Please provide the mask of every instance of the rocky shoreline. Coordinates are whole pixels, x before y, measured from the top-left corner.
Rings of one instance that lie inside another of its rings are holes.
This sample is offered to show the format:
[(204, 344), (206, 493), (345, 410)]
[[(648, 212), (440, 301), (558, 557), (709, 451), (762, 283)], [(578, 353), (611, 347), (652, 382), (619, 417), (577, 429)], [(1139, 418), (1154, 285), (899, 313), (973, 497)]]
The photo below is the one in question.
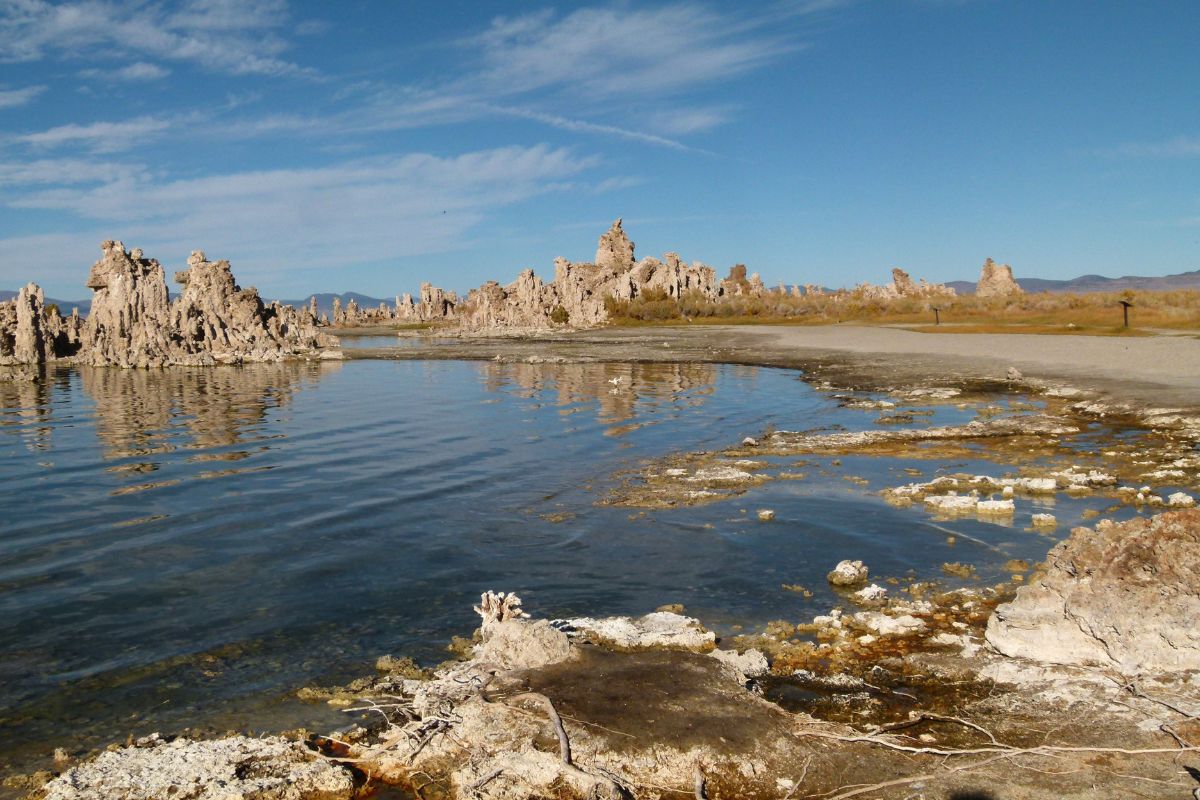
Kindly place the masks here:
[[(1197, 785), (1186, 769), (1200, 767), (1200, 644), (1189, 624), (1200, 610), (1199, 510), (1186, 509), (1075, 530), (1039, 567), (1013, 563), (1012, 581), (951, 590), (925, 581), (885, 587), (859, 562), (830, 563), (830, 579), (844, 602), (810, 620), (780, 621), (721, 641), (678, 606), (637, 618), (530, 620), (513, 596), (487, 594), (478, 607), (483, 623), (471, 642), (459, 642), (459, 659), (426, 671), (401, 658), (381, 659), (378, 675), (305, 696), (347, 709), (350, 724), (341, 730), (262, 739), (144, 740), (29, 782), (35, 796), (60, 800), (110, 797), (365, 798), (383, 784), (426, 798), (621, 797), (984, 797), (1003, 784), (1005, 798), (1158, 796), (1155, 791), (1189, 792)], [(979, 419), (966, 425), (921, 427), (886, 424), (864, 433), (768, 431), (718, 453), (686, 454), (647, 466), (637, 480), (682, 485), (685, 492), (737, 491), (769, 477), (754, 462), (799, 456), (881, 455), (935, 447), (940, 458), (969, 446), (993, 450), (1010, 464), (1037, 453), (1044, 466), (997, 475), (949, 475), (884, 490), (888, 502), (921, 505), (932, 515), (963, 513), (1011, 516), (1021, 499), (1086, 492), (1122, 507), (1151, 511), (1185, 502), (1147, 484), (1200, 487), (1200, 466), (1190, 414), (1130, 409), (1144, 427), (1143, 436), (1093, 454), (1060, 445), (1100, 418), (1096, 400), (1050, 386), (1036, 407), (999, 415), (981, 405)], [(918, 406), (973, 402), (971, 384), (892, 387), (890, 397), (819, 383), (846, 406), (886, 416), (912, 414)], [(971, 574), (970, 565), (947, 564), (947, 574)], [(1023, 378), (1009, 374), (1000, 383), (1020, 386)]]
[[(378, 676), (318, 696), (347, 708), (353, 723), (337, 732), (298, 739), (142, 740), (66, 770), (32, 795), (56, 800), (169, 797), (325, 800), (368, 796), (379, 784), (403, 787), (418, 797), (526, 798), (717, 797), (949, 797), (990, 796), (991, 787), (1005, 785), (1004, 797), (1128, 797), (1151, 785), (1191, 792), (1186, 768), (1200, 763), (1200, 688), (1193, 661), (1200, 652), (1189, 625), (1197, 607), (1194, 541), (1200, 534), (1200, 511), (1186, 510), (1075, 533), (1055, 550), (1037, 579), (1020, 589), (961, 590), (887, 602), (874, 610), (820, 616), (806, 630), (818, 644), (800, 649), (781, 640), (778, 630), (723, 643), (679, 610), (663, 610), (638, 618), (530, 620), (516, 595), (486, 593), (477, 608), (483, 623), (459, 659), (428, 672), (403, 659), (381, 659)], [(1093, 646), (1068, 647), (1076, 658), (1064, 666), (1055, 625), (1091, 631)], [(791, 708), (782, 686), (828, 699), (811, 713)], [(1108, 567), (1097, 585), (1084, 566), (1100, 536)], [(1125, 640), (1148, 608), (1160, 625)], [(1155, 582), (1138, 577), (1138, 570), (1154, 572)], [(1121, 593), (1121, 603), (1094, 602)], [(867, 577), (851, 568), (854, 586)], [(1188, 655), (1163, 662), (1164, 652)]]
[[(1198, 644), (1189, 625), (1197, 613), (1196, 549), (1200, 512), (1187, 510), (1077, 530), (1052, 550), (1046, 564), (997, 586), (952, 590), (914, 583), (900, 591), (873, 584), (862, 564), (829, 564), (846, 602), (810, 620), (786, 621), (721, 641), (676, 608), (637, 619), (528, 621), (509, 597), (484, 598), (483, 625), (461, 659), (429, 672), (399, 658), (381, 662), (381, 674), (312, 698), (351, 704), (352, 725), (323, 735), (205, 740), (146, 738), (77, 765), (65, 753), (56, 776), (32, 775), (22, 785), (35, 797), (337, 798), (367, 796), (383, 782), (425, 797), (837, 797), (982, 797), (1004, 784), (1006, 797), (1124, 797), (1189, 792), (1197, 785), (1184, 767), (1200, 767)], [(1024, 497), (1085, 492), (1142, 512), (1186, 504), (1200, 486), (1199, 417), (1191, 408), (1168, 409), (1094, 395), (1058, 382), (1033, 381), (1015, 372), (918, 382), (833, 357), (742, 351), (743, 344), (653, 333), (637, 336), (570, 338), (467, 341), (436, 356), (538, 363), (608, 359), (614, 343), (631, 359), (805, 365), (811, 381), (846, 406), (879, 415), (879, 429), (862, 433), (762, 431), (721, 452), (675, 455), (632, 476), (675, 506), (674, 485), (692, 502), (720, 498), (773, 478), (758, 462), (780, 457), (910, 453), (927, 448), (941, 458), (981, 446), (1016, 464), (1033, 453), (1055, 465), (992, 475), (951, 474), (886, 489), (888, 502), (922, 505), (929, 514), (1011, 515)], [(919, 405), (963, 404), (988, 391), (1032, 391), (1042, 405), (995, 417), (982, 405), (976, 422), (955, 426), (912, 426)], [(1086, 453), (1058, 445), (1098, 421), (1115, 420), (1141, 427), (1142, 437)], [(430, 357), (425, 347), (402, 357)]]

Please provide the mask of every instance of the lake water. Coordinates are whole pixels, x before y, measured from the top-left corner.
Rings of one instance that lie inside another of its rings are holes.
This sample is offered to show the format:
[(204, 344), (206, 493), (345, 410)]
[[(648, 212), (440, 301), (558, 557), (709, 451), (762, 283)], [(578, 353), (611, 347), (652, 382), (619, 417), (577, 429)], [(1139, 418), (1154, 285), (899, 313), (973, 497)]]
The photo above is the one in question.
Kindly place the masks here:
[[(641, 613), (677, 601), (720, 633), (782, 617), (796, 621), (826, 610), (836, 601), (823, 576), (842, 557), (864, 558), (875, 576), (936, 575), (942, 561), (971, 561), (985, 578), (998, 577), (1005, 558), (1042, 559), (1051, 541), (1028, 531), (970, 520), (934, 524), (920, 509), (894, 509), (879, 499), (878, 488), (910, 481), (898, 460), (858, 459), (844, 465), (871, 485), (850, 483), (829, 464), (816, 466), (807, 480), (772, 482), (741, 498), (700, 507), (649, 512), (599, 505), (618, 472), (668, 452), (724, 447), (767, 428), (872, 428), (875, 415), (844, 408), (786, 370), (711, 365), (547, 364), (435, 361), (357, 360), (205, 369), (51, 371), (40, 384), (0, 384), (0, 754), (0, 764), (55, 746), (100, 746), (129, 734), (199, 725), (217, 729), (329, 724), (335, 711), (289, 699), (300, 685), (333, 683), (368, 672), (376, 656), (387, 652), (438, 663), (451, 635), (469, 635), (478, 620), (470, 608), (483, 589), (518, 590), (535, 616)], [(975, 411), (940, 405), (928, 424), (966, 422)], [(817, 592), (811, 600), (780, 589), (782, 583), (802, 583)], [(778, 512), (770, 525), (753, 519), (756, 508)], [(947, 529), (964, 534), (954, 546), (946, 542)]]

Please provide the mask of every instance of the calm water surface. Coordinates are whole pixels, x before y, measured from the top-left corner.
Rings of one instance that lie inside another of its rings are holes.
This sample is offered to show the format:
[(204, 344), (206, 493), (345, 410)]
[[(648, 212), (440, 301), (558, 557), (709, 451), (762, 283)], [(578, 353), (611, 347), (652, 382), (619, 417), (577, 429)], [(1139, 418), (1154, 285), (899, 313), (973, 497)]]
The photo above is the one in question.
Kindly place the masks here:
[[(880, 500), (876, 489), (914, 479), (899, 473), (905, 462), (858, 459), (852, 473), (872, 481), (866, 488), (817, 465), (808, 481), (775, 481), (740, 499), (697, 508), (646, 512), (597, 505), (618, 471), (672, 451), (723, 447), (772, 425), (787, 429), (871, 427), (876, 414), (842, 408), (786, 370), (701, 365), (558, 364), (550, 365), (365, 360), (348, 362), (148, 371), (62, 369), (39, 384), (0, 384), (0, 479), (4, 500), (0, 531), (0, 752), (99, 745), (132, 733), (200, 725), (236, 727), (329, 723), (330, 710), (287, 699), (305, 683), (326, 684), (363, 674), (381, 653), (407, 654), (436, 664), (451, 634), (469, 635), (477, 620), (470, 605), (484, 589), (519, 590), (536, 616), (645, 612), (676, 601), (720, 631), (782, 617), (798, 620), (834, 603), (822, 576), (842, 557), (863, 558), (876, 576), (935, 575), (942, 561), (971, 561), (988, 578), (1007, 557), (1042, 558), (1050, 542), (1027, 531), (968, 520), (934, 524), (921, 511), (893, 509)], [(975, 412), (944, 405), (929, 423), (966, 422)], [(779, 588), (782, 583), (803, 583), (818, 592), (811, 601)], [(765, 506), (777, 510), (775, 523), (757, 523), (752, 512)], [(963, 536), (954, 547), (946, 543), (947, 524)]]

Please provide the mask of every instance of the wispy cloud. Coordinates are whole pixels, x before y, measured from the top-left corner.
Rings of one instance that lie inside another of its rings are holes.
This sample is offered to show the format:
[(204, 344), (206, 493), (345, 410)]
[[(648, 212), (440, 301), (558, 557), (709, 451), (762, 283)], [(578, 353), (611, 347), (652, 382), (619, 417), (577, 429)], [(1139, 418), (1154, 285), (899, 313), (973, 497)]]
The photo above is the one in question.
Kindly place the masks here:
[(15, 90), (0, 90), (0, 109), (22, 106), (26, 104), (46, 90), (46, 86), (38, 85)]
[(547, 11), (515, 18), (496, 18), (488, 30), (465, 43), (480, 52), (481, 72), (466, 79), (468, 83), (479, 83), (490, 94), (514, 95), (539, 90), (563, 90), (593, 98), (660, 96), (731, 78), (760, 67), (801, 45), (762, 26), (761, 14), (740, 11), (726, 15), (696, 3), (678, 3), (651, 10), (626, 7), (580, 8), (560, 18)]
[(147, 169), (139, 164), (104, 162), (78, 158), (46, 159), (0, 162), (0, 187), (26, 187), (52, 185), (74, 187), (99, 183), (111, 184), (125, 176), (136, 175), (141, 179), (148, 177)]
[(1200, 136), (1177, 136), (1173, 138), (1157, 142), (1135, 143), (1128, 143), (1109, 148), (1105, 148), (1097, 151), (1098, 155), (1150, 158), (1183, 158), (1200, 156)]
[(517, 107), (500, 106), (489, 104), (480, 104), (480, 108), (498, 115), (515, 117), (532, 120), (562, 130), (602, 134), (686, 151), (695, 149), (675, 140), (653, 134), (612, 125), (567, 118), (559, 115)]
[(182, 180), (162, 180), (144, 170), (95, 167), (66, 188), (54, 186), (56, 177), (70, 173), (71, 160), (22, 166), (0, 164), (0, 183), (31, 183), (31, 190), (8, 194), (8, 207), (67, 212), (108, 232), (153, 254), (185, 253), (195, 246), (252, 265), (251, 278), (264, 272), (303, 268), (328, 268), (445, 251), (461, 246), (470, 229), (501, 207), (547, 193), (580, 189), (579, 180), (600, 161), (565, 148), (538, 145), (477, 151), (446, 158), (425, 154), (346, 161), (319, 168), (241, 172)]
[(83, 70), (79, 73), (80, 77), (112, 81), (126, 81), (130, 82), (159, 80), (169, 76), (171, 71), (159, 65), (143, 61), (139, 61), (120, 68), (107, 70), (92, 68)]
[(289, 45), (278, 33), (288, 20), (284, 0), (190, 0), (174, 11), (138, 0), (78, 0), (56, 4), (47, 0), (8, 0), (0, 4), (0, 62), (36, 62), (51, 52), (70, 59), (84, 53), (122, 52), (132, 47), (136, 52), (167, 60), (190, 62), (206, 70), (236, 74), (282, 75), (312, 74), (310, 70), (280, 57)]
[(52, 148), (67, 145), (78, 145), (96, 153), (109, 153), (129, 149), (164, 132), (172, 126), (168, 120), (152, 117), (143, 117), (120, 122), (101, 121), (82, 125), (73, 123), (15, 137), (16, 141), (38, 148)]

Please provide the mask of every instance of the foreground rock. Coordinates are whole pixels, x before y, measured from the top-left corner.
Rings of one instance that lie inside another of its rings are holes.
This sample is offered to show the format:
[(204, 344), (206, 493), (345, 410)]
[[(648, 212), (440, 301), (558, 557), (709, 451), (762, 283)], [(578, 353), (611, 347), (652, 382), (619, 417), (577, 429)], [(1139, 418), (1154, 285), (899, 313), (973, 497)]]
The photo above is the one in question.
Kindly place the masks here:
[[(443, 667), (432, 680), (380, 685), (395, 713), (386, 729), (374, 734), (352, 731), (346, 734), (354, 764), (384, 782), (415, 786), (434, 780), (452, 797), (499, 798), (555, 797), (571, 798), (667, 797), (702, 785), (710, 797), (772, 797), (778, 792), (777, 780), (814, 752), (802, 735), (811, 718), (791, 714), (746, 690), (747, 676), (766, 672), (767, 663), (761, 652), (712, 651), (714, 637), (693, 619), (662, 611), (639, 618), (581, 619), (554, 623), (525, 619), (514, 596), (487, 593), (477, 610), (483, 618), (480, 640), (468, 662)], [(895, 759), (883, 758), (880, 766), (886, 770)]]
[(94, 291), (91, 309), (82, 333), (78, 362), (94, 366), (153, 367), (276, 361), (302, 355), (337, 355), (337, 339), (318, 330), (318, 321), (308, 309), (300, 310), (274, 303), (265, 307), (254, 288), (243, 289), (236, 284), (228, 261), (209, 262), (199, 250), (190, 256), (187, 270), (176, 273), (175, 280), (184, 286), (181, 295), (171, 304), (162, 266), (156, 260), (144, 258), (140, 248), (128, 253), (120, 241), (107, 241), (102, 244), (103, 257), (93, 265), (87, 285)]
[(1012, 602), (998, 607), (987, 629), (987, 642), (1000, 653), (1055, 664), (1104, 666), (1128, 675), (1200, 669), (1200, 630), (1195, 625), (1200, 616), (1200, 511), (1188, 510), (1161, 514), (1149, 520), (1136, 519), (1120, 524), (1103, 522), (1094, 529), (1079, 528), (1048, 554), (1045, 575), (1019, 591)]
[(93, 761), (71, 769), (49, 782), (44, 789), (44, 800), (254, 800), (349, 800), (356, 792), (351, 772), (310, 752), (300, 744), (276, 737), (255, 739), (239, 736), (210, 741), (195, 741), (182, 738), (167, 742), (155, 735), (139, 741), (133, 746), (105, 753)]

